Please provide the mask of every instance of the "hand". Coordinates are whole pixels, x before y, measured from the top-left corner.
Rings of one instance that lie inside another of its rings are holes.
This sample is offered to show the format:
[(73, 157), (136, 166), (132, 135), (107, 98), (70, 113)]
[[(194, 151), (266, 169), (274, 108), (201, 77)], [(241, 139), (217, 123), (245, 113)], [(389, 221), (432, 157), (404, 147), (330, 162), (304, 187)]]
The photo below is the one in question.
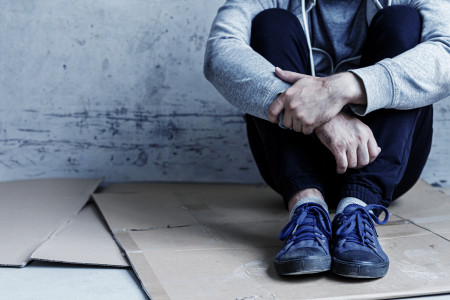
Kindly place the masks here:
[(278, 123), (278, 116), (284, 109), (283, 120), (283, 125), (296, 131), (306, 134), (311, 134), (315, 128), (329, 121), (341, 111), (344, 105), (349, 103), (360, 104), (364, 104), (366, 100), (364, 88), (361, 81), (354, 75), (348, 72), (321, 78), (283, 70), (276, 68), (275, 72), (278, 77), (287, 82), (294, 84), (283, 93), (270, 105), (268, 118), (271, 122)]
[(341, 112), (328, 122), (316, 128), (315, 132), (320, 141), (330, 150), (336, 159), (337, 169), (337, 173), (342, 174), (346, 172), (347, 168), (361, 168), (369, 164), (375, 160), (381, 151), (380, 146), (379, 148), (370, 128), (356, 117), (350, 116)]

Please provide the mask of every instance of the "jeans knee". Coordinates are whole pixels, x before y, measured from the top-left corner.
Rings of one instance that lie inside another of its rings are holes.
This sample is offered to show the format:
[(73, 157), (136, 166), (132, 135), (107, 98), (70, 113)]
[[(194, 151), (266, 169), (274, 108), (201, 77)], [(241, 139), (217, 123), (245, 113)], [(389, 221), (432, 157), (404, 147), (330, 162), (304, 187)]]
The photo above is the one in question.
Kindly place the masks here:
[(402, 5), (393, 5), (385, 8), (379, 11), (372, 20), (371, 26), (374, 31), (382, 34), (384, 39), (386, 39), (388, 43), (393, 43), (397, 45), (405, 51), (417, 45), (420, 41), (422, 26), (422, 18), (418, 11), (413, 7)]
[(283, 9), (274, 8), (272, 9), (268, 9), (261, 12), (255, 16), (252, 22), (252, 40), (256, 40), (267, 39), (274, 41), (274, 39), (282, 39), (283, 35), (287, 35), (293, 29), (298, 28), (302, 28), (298, 19), (295, 15), (288, 11)]
[(299, 22), (296, 16), (287, 10), (283, 9), (275, 8), (270, 9), (264, 10), (255, 16), (252, 22), (252, 27), (270, 26), (275, 24), (279, 24), (287, 22)]

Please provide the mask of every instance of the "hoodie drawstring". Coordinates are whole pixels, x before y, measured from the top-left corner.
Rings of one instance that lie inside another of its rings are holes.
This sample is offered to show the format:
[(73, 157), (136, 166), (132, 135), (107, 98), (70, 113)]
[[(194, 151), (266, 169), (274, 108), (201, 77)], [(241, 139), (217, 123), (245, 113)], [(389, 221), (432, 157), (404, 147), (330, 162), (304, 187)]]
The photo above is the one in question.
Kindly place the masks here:
[[(311, 75), (315, 77), (315, 66), (313, 56), (313, 49), (310, 36), (309, 28), (308, 15), (306, 11), (306, 5), (305, 0), (302, 0), (301, 3), (302, 11), (302, 15), (304, 26), (304, 30), (309, 51), (310, 60), (311, 68)], [(380, 0), (372, 0), (375, 5), (379, 10), (383, 9), (383, 7), (379, 1)], [(388, 0), (388, 6), (392, 6), (392, 0)], [(331, 63), (333, 67), (333, 63), (331, 58), (327, 53), (329, 60), (330, 58), (331, 62)]]
[(315, 76), (315, 68), (312, 50), (312, 46), (310, 37), (309, 28), (308, 18), (307, 16), (305, 4), (305, 0), (302, 0), (302, 14), (304, 26), (304, 29), (308, 47), (309, 51), (310, 60), (311, 68), (311, 75), (314, 76)]

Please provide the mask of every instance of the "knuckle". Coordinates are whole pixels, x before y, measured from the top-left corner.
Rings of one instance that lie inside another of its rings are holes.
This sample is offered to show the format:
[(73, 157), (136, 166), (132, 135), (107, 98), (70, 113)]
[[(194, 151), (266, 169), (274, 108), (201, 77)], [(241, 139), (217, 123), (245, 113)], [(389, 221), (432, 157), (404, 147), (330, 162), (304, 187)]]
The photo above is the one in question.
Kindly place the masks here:
[(342, 152), (345, 148), (345, 146), (343, 142), (339, 140), (336, 140), (332, 142), (332, 147), (339, 152)]
[(303, 123), (304, 125), (308, 127), (312, 127), (314, 125), (314, 121), (312, 119), (308, 118), (304, 118)]
[(360, 144), (361, 144), (366, 140), (365, 137), (361, 136), (363, 135), (358, 135), (356, 138), (357, 142)]
[(369, 161), (365, 159), (363, 159), (358, 165), (359, 168), (361, 168), (369, 164)]
[(294, 101), (289, 101), (287, 104), (287, 108), (290, 110), (295, 110), (296, 108), (296, 103), (295, 105)]
[(283, 94), (284, 96), (288, 98), (292, 98), (294, 95), (294, 91), (291, 89), (287, 89)]
[(337, 172), (341, 174), (345, 173), (345, 172), (347, 168), (347, 166), (343, 165), (338, 165), (337, 170), (339, 171)]
[(277, 109), (275, 107), (271, 107), (270, 106), (269, 111), (268, 113), (269, 117), (276, 118), (277, 114)]

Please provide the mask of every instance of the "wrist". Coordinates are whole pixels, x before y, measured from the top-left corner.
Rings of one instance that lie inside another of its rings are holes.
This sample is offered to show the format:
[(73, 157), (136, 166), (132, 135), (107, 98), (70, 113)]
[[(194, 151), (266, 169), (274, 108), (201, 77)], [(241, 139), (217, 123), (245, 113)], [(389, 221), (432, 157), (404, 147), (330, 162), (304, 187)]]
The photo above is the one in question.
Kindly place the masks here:
[(348, 104), (365, 105), (367, 104), (367, 98), (366, 93), (363, 82), (359, 77), (354, 74), (350, 72), (344, 72), (329, 77), (329, 83), (331, 88), (333, 92), (335, 92), (338, 99), (336, 100), (341, 101), (343, 106)]

